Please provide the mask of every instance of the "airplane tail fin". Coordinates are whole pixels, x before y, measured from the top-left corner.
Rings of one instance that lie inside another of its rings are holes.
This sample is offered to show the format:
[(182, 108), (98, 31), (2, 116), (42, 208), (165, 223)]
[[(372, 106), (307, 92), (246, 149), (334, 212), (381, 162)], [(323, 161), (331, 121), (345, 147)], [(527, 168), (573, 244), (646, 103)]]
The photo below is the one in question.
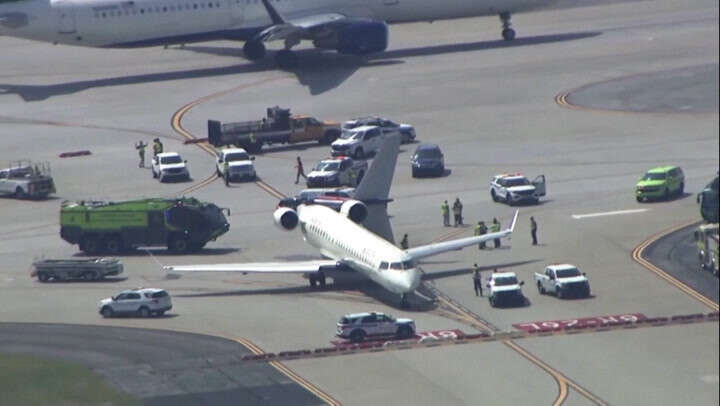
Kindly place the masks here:
[(354, 198), (365, 202), (368, 206), (368, 215), (363, 224), (367, 229), (390, 242), (394, 244), (394, 237), (387, 213), (387, 202), (389, 202), (389, 193), (399, 151), (400, 139), (399, 135), (385, 137), (383, 144), (375, 156), (370, 167), (355, 191)]
[(368, 171), (356, 189), (354, 194), (354, 198), (368, 203), (379, 202), (387, 202), (398, 155), (399, 151), (400, 139), (400, 135), (394, 135), (385, 137), (383, 144), (376, 154)]

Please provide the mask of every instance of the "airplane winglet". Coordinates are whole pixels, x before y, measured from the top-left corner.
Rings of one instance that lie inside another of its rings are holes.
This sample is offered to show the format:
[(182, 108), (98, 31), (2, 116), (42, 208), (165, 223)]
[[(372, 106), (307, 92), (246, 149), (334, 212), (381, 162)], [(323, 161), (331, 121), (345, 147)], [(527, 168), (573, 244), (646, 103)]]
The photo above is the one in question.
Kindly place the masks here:
[(269, 0), (261, 0), (272, 22), (276, 25), (285, 24), (285, 21), (273, 6), (270, 4)]
[(519, 213), (519, 209), (517, 209), (514, 214), (514, 216), (509, 228), (509, 231), (512, 232), (514, 231), (515, 225), (516, 225)]

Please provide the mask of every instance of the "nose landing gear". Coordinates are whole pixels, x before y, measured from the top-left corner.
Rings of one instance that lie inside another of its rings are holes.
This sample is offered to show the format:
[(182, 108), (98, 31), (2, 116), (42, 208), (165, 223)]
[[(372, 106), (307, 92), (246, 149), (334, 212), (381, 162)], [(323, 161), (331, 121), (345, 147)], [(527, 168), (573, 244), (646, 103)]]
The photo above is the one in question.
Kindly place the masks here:
[(511, 28), (511, 14), (508, 12), (503, 12), (499, 14), (499, 16), (502, 22), (503, 27), (502, 34), (503, 40), (510, 41), (514, 39), (516, 34), (514, 29)]
[(410, 305), (408, 299), (408, 295), (405, 293), (404, 292), (401, 296), (401, 302), (400, 304), (401, 308), (406, 309), (410, 307)]
[(321, 289), (324, 289), (326, 286), (326, 277), (323, 272), (318, 272), (314, 274), (309, 274), (309, 279), (310, 285), (312, 288), (316, 288), (319, 282), (319, 284)]

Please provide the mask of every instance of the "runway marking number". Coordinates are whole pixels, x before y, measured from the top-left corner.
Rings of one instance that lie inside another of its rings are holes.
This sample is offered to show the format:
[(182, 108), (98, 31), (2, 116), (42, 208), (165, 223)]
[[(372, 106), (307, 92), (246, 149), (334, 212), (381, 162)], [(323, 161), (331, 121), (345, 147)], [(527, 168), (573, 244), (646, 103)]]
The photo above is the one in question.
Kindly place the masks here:
[(562, 329), (570, 327), (599, 327), (610, 326), (628, 322), (633, 323), (644, 320), (648, 317), (641, 313), (626, 314), (605, 316), (599, 316), (583, 318), (563, 320), (545, 321), (513, 324), (514, 328), (527, 332), (534, 332), (548, 330)]

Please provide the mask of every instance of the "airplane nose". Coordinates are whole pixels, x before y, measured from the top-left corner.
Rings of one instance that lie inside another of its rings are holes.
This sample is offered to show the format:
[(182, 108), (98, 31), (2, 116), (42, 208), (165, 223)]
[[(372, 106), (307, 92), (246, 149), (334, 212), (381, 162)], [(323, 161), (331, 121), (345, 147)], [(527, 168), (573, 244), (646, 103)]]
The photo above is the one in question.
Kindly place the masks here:
[(407, 291), (410, 292), (416, 290), (419, 285), (421, 281), (421, 273), (419, 269), (418, 268), (415, 268), (408, 270)]

